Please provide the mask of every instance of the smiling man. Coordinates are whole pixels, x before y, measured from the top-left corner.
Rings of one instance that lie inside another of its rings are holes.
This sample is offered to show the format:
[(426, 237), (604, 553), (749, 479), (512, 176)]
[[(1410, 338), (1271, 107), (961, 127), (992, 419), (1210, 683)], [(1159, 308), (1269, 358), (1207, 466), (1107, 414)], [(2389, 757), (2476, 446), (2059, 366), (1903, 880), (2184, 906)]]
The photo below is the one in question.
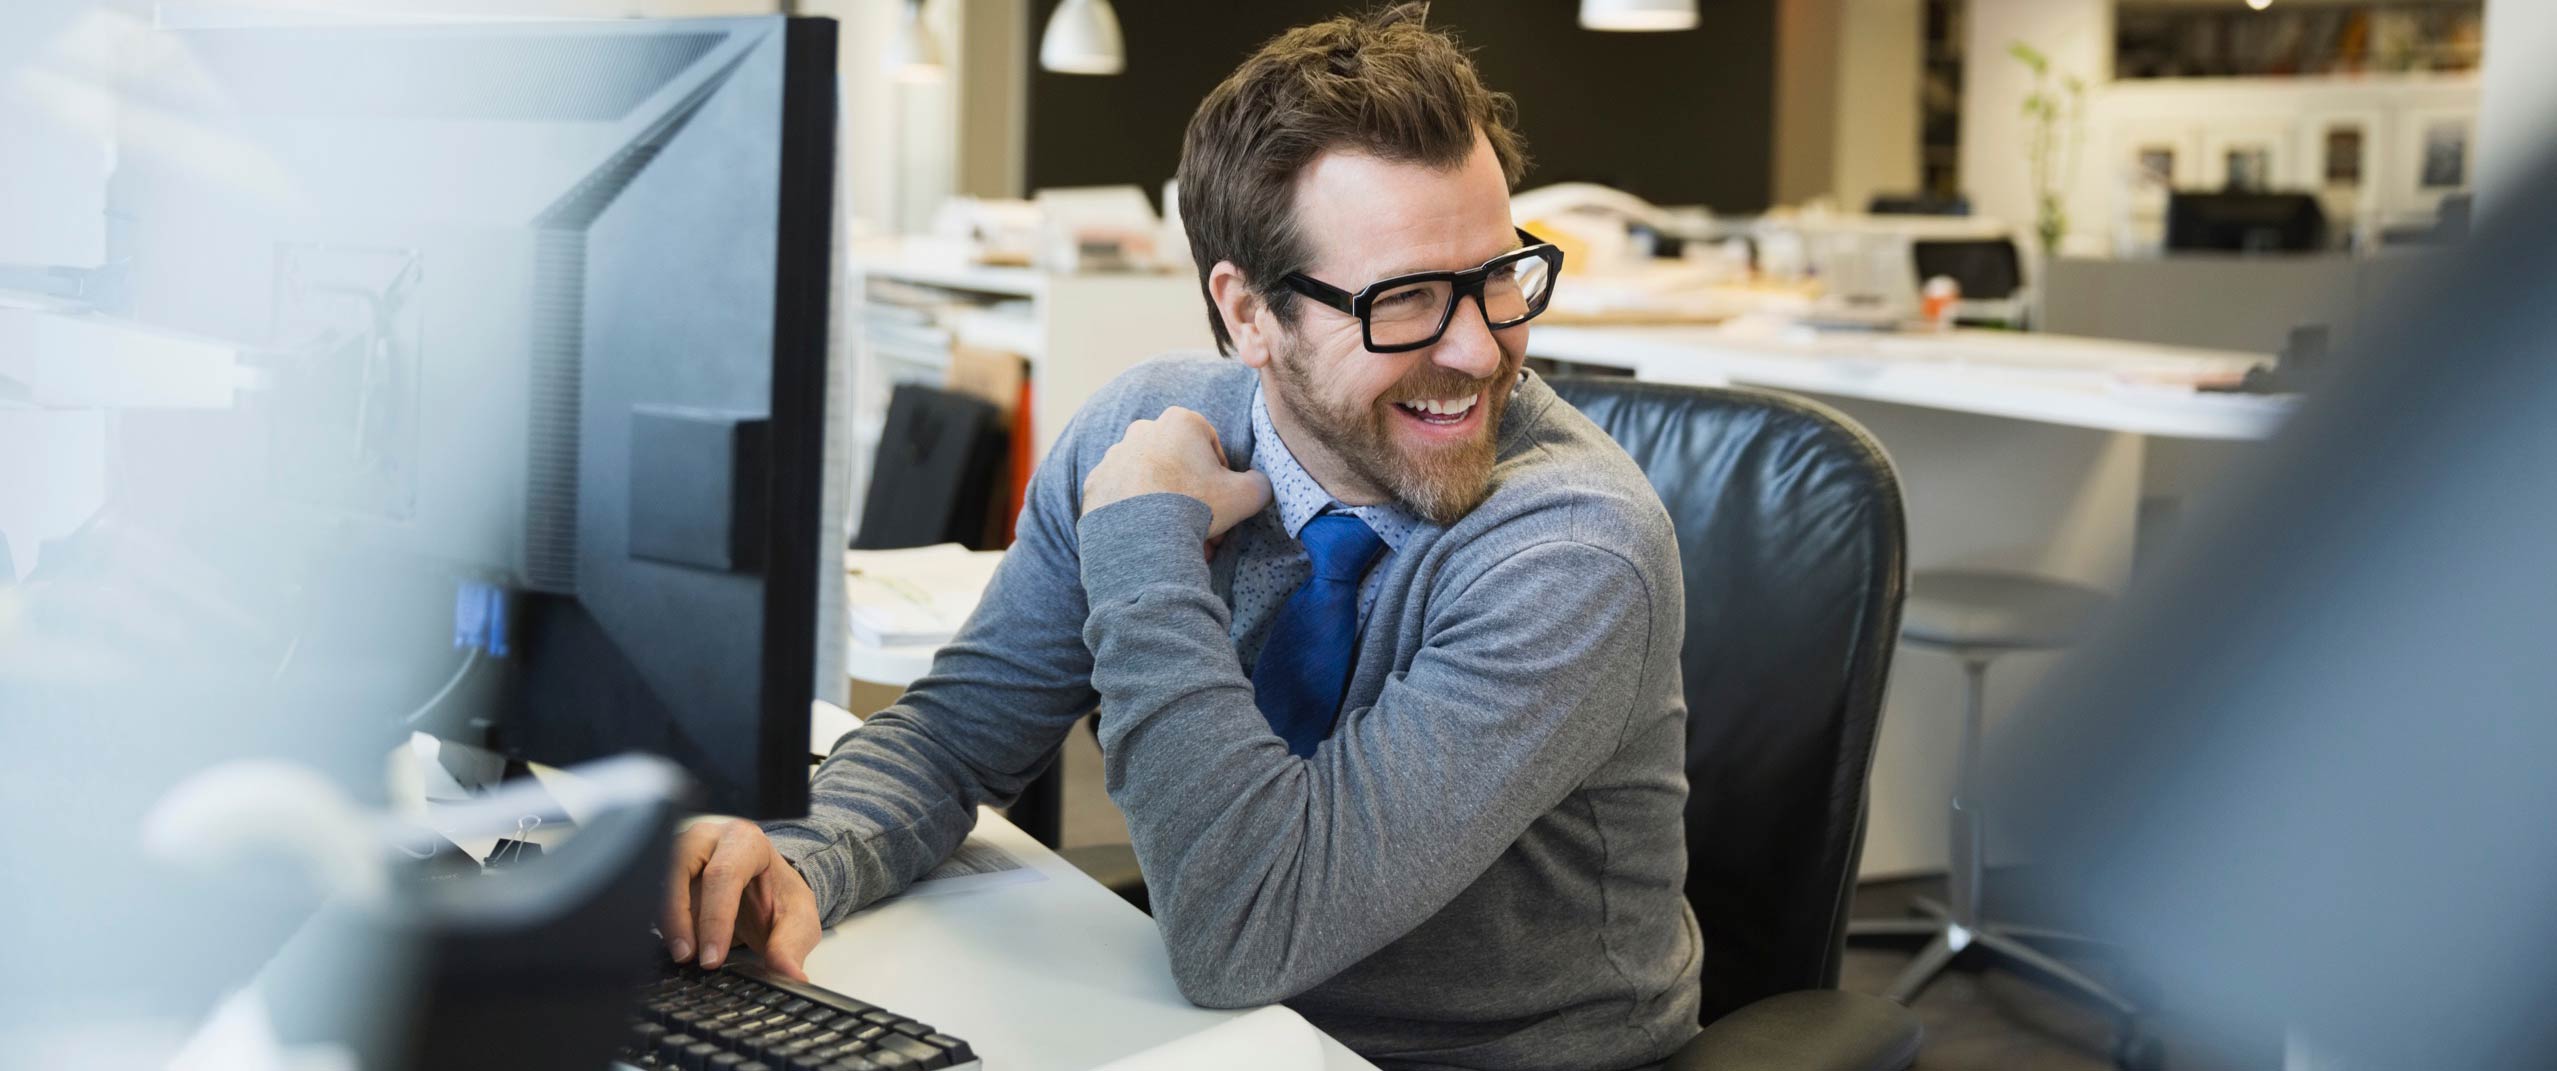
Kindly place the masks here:
[(1561, 254), (1511, 226), (1508, 193), (1524, 165), (1507, 98), (1484, 89), (1464, 54), (1407, 7), (1295, 29), (1265, 45), (1200, 105), (1183, 146), (1181, 200), (1221, 356), (1172, 357), (1141, 364), (1091, 399), (1036, 474), (1016, 540), (973, 618), (902, 700), (847, 737), (816, 775), (808, 820), (695, 826), (679, 842), (665, 931), (673, 955), (715, 964), (740, 940), (794, 971), (822, 926), (903, 887), (962, 841), (980, 804), (1007, 802), (1047, 765), (1079, 716), (1097, 707), (1109, 791), (1125, 813), (1178, 984), (1201, 1005), (1286, 1003), (1377, 1063), (1394, 1068), (1629, 1068), (1655, 1065), (1695, 1034), (1701, 946), (1683, 888), (1682, 584), (1667, 515), (1631, 459), (1522, 366), (1528, 326), (1556, 285)]

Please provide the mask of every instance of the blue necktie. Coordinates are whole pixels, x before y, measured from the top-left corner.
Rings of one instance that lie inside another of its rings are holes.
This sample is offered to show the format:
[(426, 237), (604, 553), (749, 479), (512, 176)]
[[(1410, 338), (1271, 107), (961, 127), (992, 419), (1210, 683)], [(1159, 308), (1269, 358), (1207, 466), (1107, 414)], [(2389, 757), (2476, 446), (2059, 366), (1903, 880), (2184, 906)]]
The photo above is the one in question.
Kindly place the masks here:
[(1326, 514), (1310, 520), (1298, 534), (1312, 563), (1312, 575), (1282, 605), (1252, 675), (1257, 706), (1293, 755), (1310, 758), (1319, 742), (1331, 735), (1348, 681), (1358, 627), (1358, 589), (1362, 578), (1383, 548), (1382, 540), (1361, 520), (1345, 514)]

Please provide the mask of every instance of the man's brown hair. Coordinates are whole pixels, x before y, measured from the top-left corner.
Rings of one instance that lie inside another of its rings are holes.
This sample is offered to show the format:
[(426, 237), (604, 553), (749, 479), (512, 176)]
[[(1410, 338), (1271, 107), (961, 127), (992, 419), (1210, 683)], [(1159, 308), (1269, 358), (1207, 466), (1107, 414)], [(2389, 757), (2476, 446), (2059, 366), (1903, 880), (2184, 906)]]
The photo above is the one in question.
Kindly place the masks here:
[(1455, 169), (1471, 155), (1477, 129), (1486, 137), (1510, 185), (1519, 182), (1526, 164), (1512, 97), (1487, 89), (1455, 39), (1425, 26), (1427, 4), (1406, 3), (1289, 30), (1266, 43), (1204, 99), (1187, 127), (1179, 173), (1179, 206), (1219, 351), (1231, 354), (1233, 341), (1207, 285), (1214, 264), (1230, 260), (1281, 321), (1293, 324), (1296, 306), (1279, 279), (1303, 266), (1307, 253), (1295, 218), (1294, 181), (1322, 151), (1337, 149), (1436, 168)]

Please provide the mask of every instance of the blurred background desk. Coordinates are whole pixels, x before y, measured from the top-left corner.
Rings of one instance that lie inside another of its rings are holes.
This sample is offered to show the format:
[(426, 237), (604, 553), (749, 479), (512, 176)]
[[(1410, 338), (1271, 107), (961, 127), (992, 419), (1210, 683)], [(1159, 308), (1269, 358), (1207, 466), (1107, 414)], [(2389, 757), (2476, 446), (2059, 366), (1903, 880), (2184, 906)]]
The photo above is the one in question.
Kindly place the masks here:
[[(2272, 434), (2294, 403), (2290, 397), (2198, 392), (2191, 383), (2234, 375), (2272, 356), (2055, 335), (1963, 330), (1935, 333), (1821, 330), (1756, 320), (1713, 325), (1611, 326), (1535, 325), (1529, 355), (1574, 366), (1690, 385), (1763, 387), (1810, 395), (1847, 413), (1877, 436), (1899, 469), (1906, 497), (1912, 570), (1955, 567), (2019, 570), (2119, 591), (2141, 558), (2168, 538), (2185, 497), (2241, 458), (2246, 444)], [(1954, 659), (1905, 649), (1895, 661), (1872, 785), (1873, 803), (1862, 869), (1867, 878), (1940, 872), (1947, 864), (1944, 802), (1952, 793), (1963, 681)], [(2005, 709), (2033, 686), (2057, 655), (2020, 654), (2002, 663), (1987, 706), (1992, 735)]]

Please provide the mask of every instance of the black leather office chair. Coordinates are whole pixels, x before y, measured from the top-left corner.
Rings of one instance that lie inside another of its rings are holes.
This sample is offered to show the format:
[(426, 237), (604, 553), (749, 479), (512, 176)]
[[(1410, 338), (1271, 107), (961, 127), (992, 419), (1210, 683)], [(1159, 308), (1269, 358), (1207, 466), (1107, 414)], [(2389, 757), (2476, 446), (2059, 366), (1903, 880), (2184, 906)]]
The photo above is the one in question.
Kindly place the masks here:
[(1673, 1071), (1785, 1068), (1894, 1071), (1914, 1062), (1921, 1035), (1914, 1014), (1885, 999), (1837, 990), (1884, 684), (1897, 635), (1906, 572), (1903, 510), (1897, 478), (1878, 444), (1852, 422), (1807, 400), (1771, 393), (1679, 387), (1617, 378), (1563, 377), (1551, 386), (1617, 440), (1648, 474), (1674, 520), (1688, 593), (1683, 667), (1689, 712), (1688, 893), (1704, 935), (1702, 1035), (1667, 1066)]
[[(1687, 893), (1704, 935), (1702, 1034), (1667, 1065), (1668, 1071), (1899, 1071), (1914, 1062), (1922, 1033), (1914, 1014), (1890, 1000), (1837, 990), (1884, 683), (1896, 640), (1906, 575), (1903, 509), (1896, 475), (1876, 442), (1846, 418), (1806, 400), (1772, 393), (1689, 388), (1615, 378), (1562, 377), (1550, 385), (1620, 443), (1652, 479), (1675, 524), (1688, 593), (1682, 668), (1690, 716)], [(1109, 846), (1068, 850), (1065, 856), (1142, 908), (1145, 889), (1131, 851)]]

